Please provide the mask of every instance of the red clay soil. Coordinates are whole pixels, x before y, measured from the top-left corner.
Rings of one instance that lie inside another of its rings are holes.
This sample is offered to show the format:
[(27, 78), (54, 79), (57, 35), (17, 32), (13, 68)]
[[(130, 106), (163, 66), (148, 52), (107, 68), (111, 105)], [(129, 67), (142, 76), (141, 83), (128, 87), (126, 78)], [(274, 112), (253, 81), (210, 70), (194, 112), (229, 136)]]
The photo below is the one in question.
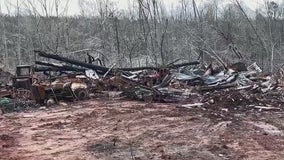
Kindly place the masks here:
[(39, 110), (30, 111), (23, 113), (12, 113), (0, 115), (0, 160), (7, 160), (125, 160), (147, 160), (151, 159), (176, 160), (239, 160), (243, 159), (248, 160), (279, 160), (284, 159), (284, 136), (283, 132), (284, 126), (284, 113), (281, 111), (253, 111), (232, 112), (221, 107), (217, 109), (215, 104), (212, 110), (209, 106), (202, 108), (195, 108), (189, 109), (180, 107), (176, 104), (147, 104), (142, 102), (138, 102), (122, 100), (95, 100), (68, 104), (68, 106), (57, 106), (52, 108)]

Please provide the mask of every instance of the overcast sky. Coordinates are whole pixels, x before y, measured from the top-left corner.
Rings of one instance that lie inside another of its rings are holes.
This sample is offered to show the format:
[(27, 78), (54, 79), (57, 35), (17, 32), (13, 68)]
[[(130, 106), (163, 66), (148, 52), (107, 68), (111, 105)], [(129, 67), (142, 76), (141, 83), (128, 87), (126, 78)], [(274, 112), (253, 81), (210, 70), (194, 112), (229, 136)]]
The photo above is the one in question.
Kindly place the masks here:
[[(70, 15), (79, 15), (80, 13), (79, 0), (60, 0), (61, 6), (59, 10), (60, 10), (60, 12), (64, 11), (66, 4), (68, 4), (68, 9), (67, 14)], [(10, 10), (10, 13), (15, 13), (15, 11), (17, 4), (17, 0), (0, 0), (1, 8), (1, 12), (4, 13), (8, 13), (8, 10)], [(243, 1), (249, 8), (253, 10), (262, 5), (263, 5), (264, 1), (265, 0), (243, 0)], [(115, 2), (116, 6), (120, 9), (127, 9), (128, 7), (129, 2), (134, 1), (132, 0), (110, 0)], [(20, 8), (25, 8), (26, 5), (28, 1), (32, 2), (39, 12), (41, 9), (40, 5), (36, 3), (39, 0), (18, 0), (18, 5), (19, 3)], [(165, 6), (168, 10), (172, 8), (175, 8), (179, 0), (163, 0), (163, 2)], [(221, 4), (222, 3), (229, 3), (233, 1), (234, 0), (219, 0)], [(211, 0), (196, 0), (197, 3), (205, 3)], [(282, 0), (274, 0), (274, 1), (279, 3), (284, 1)], [(48, 0), (46, 1), (52, 4), (51, 2), (55, 1), (53, 0)], [(97, 1), (95, 0), (89, 0), (90, 1)], [(88, 1), (88, 0), (84, 0), (84, 1)]]

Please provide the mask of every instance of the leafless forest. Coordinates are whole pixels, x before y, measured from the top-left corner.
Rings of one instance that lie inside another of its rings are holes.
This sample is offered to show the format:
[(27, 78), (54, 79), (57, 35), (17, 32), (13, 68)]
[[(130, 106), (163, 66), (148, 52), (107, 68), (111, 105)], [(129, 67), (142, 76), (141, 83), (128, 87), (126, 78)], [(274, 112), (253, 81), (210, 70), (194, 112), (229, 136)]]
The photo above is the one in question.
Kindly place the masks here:
[[(122, 7), (117, 0), (80, 0), (75, 4), (75, 0), (4, 0), (0, 1), (1, 6), (0, 37), (0, 160), (178, 160), (284, 160), (284, 66), (284, 1), (258, 0), (258, 5), (250, 6), (252, 0), (180, 0), (172, 7), (164, 0), (128, 0), (128, 5)], [(74, 3), (79, 9), (74, 13)]]
[(40, 7), (34, 5), (34, 0), (20, 1), (15, 5), (8, 3), (0, 8), (6, 8), (8, 13), (1, 13), (1, 39), (0, 43), (1, 65), (10, 71), (20, 64), (33, 64), (35, 59), (33, 50), (41, 50), (51, 53), (62, 54), (83, 60), (87, 52), (101, 58), (106, 66), (116, 65), (121, 67), (130, 66), (161, 66), (177, 60), (186, 61), (200, 60), (206, 64), (210, 62), (220, 63), (220, 60), (226, 63), (231, 63), (241, 61), (248, 63), (256, 62), (266, 71), (273, 72), (283, 65), (284, 35), (284, 4), (278, 4), (272, 1), (268, 1), (254, 11), (244, 3), (236, 1), (223, 5), (223, 1), (215, 0), (206, 3), (198, 4), (193, 0), (180, 0), (178, 6), (167, 10), (162, 0), (140, 0), (130, 1), (127, 9), (123, 10), (119, 9), (116, 3), (108, 0), (79, 1), (80, 15), (72, 16), (67, 15), (68, 3), (62, 9), (63, 2), (59, 0), (50, 1), (44, 0), (36, 0)]

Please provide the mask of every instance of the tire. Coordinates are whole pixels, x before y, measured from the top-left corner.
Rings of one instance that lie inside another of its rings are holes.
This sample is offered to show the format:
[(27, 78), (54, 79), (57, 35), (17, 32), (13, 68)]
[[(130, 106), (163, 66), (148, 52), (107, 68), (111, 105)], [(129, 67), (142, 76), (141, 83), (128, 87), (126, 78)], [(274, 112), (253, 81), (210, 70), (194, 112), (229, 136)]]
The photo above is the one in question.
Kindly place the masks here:
[(89, 94), (87, 90), (85, 89), (76, 89), (74, 92), (78, 99), (79, 100), (84, 100), (89, 98)]

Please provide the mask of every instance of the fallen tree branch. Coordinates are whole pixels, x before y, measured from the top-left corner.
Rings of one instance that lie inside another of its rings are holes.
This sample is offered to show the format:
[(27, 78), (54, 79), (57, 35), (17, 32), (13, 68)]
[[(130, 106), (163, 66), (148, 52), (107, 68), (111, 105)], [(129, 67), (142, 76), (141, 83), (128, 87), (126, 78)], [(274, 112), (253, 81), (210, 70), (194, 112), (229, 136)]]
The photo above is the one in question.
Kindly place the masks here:
[(110, 72), (109, 70), (111, 69), (104, 67), (100, 66), (75, 60), (61, 56), (54, 54), (49, 54), (45, 52), (41, 51), (34, 51), (37, 53), (42, 57), (49, 58), (64, 62), (72, 64), (83, 67), (94, 70), (99, 74), (103, 75), (107, 73), (109, 71), (108, 75), (109, 74), (112, 75), (113, 73), (113, 71), (129, 71), (148, 70), (159, 70), (165, 68), (178, 68), (184, 66), (197, 65), (200, 63), (196, 61), (195, 62), (191, 62), (179, 64), (173, 65), (166, 67), (141, 67), (123, 68), (113, 68)]
[(80, 72), (84, 73), (85, 71), (84, 69), (80, 70), (80, 71), (76, 69), (69, 68), (67, 69), (68, 68), (56, 67), (36, 67), (34, 68), (35, 72), (43, 72), (52, 71), (57, 72), (55, 71), (61, 72), (65, 72), (69, 71)]
[(46, 62), (42, 61), (35, 61), (35, 64), (40, 65), (47, 66), (52, 68), (56, 68), (54, 69), (58, 68), (62, 70), (63, 71), (73, 71), (84, 72), (85, 70), (86, 69), (71, 66), (59, 64)]
[(80, 66), (91, 69), (95, 70), (98, 74), (104, 75), (109, 69), (105, 67), (102, 67), (97, 65), (86, 63), (80, 61), (67, 58), (65, 58), (65, 57), (54, 54), (49, 54), (45, 52), (41, 51), (34, 51), (39, 54), (39, 56), (47, 58), (49, 58), (64, 62)]

